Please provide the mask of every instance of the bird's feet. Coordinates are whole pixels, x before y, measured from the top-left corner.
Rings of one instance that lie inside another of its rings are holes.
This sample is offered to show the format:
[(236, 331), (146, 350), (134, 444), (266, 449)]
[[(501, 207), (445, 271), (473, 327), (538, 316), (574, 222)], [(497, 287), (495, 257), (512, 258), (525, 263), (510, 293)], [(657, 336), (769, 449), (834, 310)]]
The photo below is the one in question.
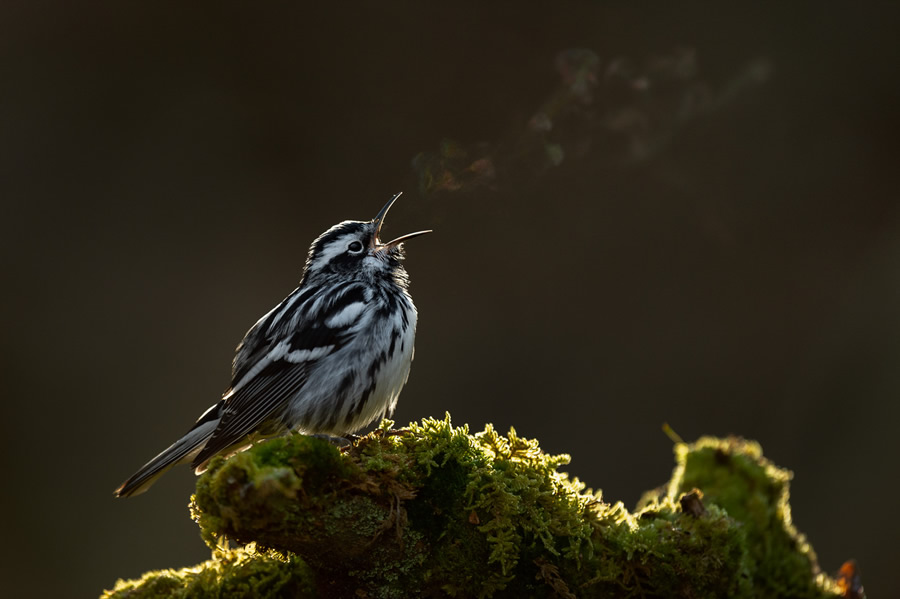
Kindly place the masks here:
[(325, 440), (341, 448), (351, 445), (355, 441), (359, 439), (359, 437), (355, 435), (338, 436), (319, 433), (321, 434), (316, 434), (310, 435), (311, 437)]
[(404, 428), (402, 429), (389, 429), (387, 430), (379, 429), (380, 434), (383, 436), (395, 436), (404, 435), (410, 432), (409, 429)]

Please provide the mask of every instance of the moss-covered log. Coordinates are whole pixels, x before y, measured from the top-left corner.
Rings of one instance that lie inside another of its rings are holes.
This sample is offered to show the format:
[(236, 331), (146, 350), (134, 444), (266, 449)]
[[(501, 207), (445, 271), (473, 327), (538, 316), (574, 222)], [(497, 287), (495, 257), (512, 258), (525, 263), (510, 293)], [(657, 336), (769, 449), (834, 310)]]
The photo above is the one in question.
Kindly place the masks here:
[[(342, 451), (323, 440), (298, 435), (266, 441), (228, 459), (216, 459), (199, 481), (191, 510), (208, 544), (216, 549), (213, 559), (193, 569), (149, 573), (139, 581), (120, 582), (105, 597), (191, 597), (239, 595), (252, 587), (254, 596), (335, 597), (783, 597), (814, 598), (839, 596), (833, 580), (821, 574), (810, 546), (791, 524), (788, 489), (789, 473), (764, 460), (759, 445), (745, 440), (704, 438), (693, 444), (676, 444), (677, 465), (669, 484), (646, 495), (633, 513), (620, 503), (609, 504), (557, 469), (569, 462), (569, 456), (543, 454), (536, 441), (520, 438), (513, 429), (505, 438), (490, 428), (471, 436), (466, 426), (453, 428), (448, 417), (443, 420), (427, 419), (402, 431), (389, 431), (390, 422)], [(221, 549), (225, 538), (247, 546), (234, 550)]]

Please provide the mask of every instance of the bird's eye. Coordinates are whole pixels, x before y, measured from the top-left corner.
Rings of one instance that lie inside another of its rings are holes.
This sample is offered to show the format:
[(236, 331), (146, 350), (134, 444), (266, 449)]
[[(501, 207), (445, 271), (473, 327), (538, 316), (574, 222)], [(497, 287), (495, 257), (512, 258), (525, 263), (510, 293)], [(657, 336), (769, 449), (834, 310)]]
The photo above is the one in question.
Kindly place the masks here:
[(350, 252), (355, 253), (361, 252), (363, 248), (363, 244), (359, 241), (354, 241), (349, 244), (348, 249)]

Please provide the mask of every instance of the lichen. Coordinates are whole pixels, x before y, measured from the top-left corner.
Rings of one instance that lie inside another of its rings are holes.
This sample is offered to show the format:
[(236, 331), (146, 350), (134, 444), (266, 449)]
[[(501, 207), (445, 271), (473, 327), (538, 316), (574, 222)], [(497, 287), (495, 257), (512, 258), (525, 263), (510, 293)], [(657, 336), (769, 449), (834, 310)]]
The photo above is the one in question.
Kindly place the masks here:
[[(494, 597), (837, 597), (833, 582), (819, 572), (812, 549), (790, 523), (788, 473), (767, 462), (754, 442), (702, 438), (697, 444), (676, 444), (676, 468), (667, 487), (647, 494), (633, 513), (619, 503), (611, 504), (559, 469), (569, 462), (569, 456), (544, 454), (536, 441), (520, 437), (514, 429), (502, 437), (489, 424), (482, 433), (470, 434), (467, 426), (453, 427), (448, 414), (443, 420), (427, 419), (394, 432), (389, 421), (342, 451), (321, 439), (295, 435), (263, 442), (228, 459), (216, 459), (198, 482), (191, 511), (209, 545), (217, 548), (226, 539), (263, 548), (253, 554), (223, 554), (236, 563), (254, 563), (280, 574), (291, 565), (300, 569), (304, 589), (315, 588), (319, 596), (357, 596), (379, 598), (419, 596)], [(120, 582), (112, 593), (143, 588), (146, 597), (167, 596), (190, 581), (167, 570), (130, 583)], [(189, 571), (212, 584), (222, 567), (214, 560)], [(286, 596), (274, 591), (254, 596)]]

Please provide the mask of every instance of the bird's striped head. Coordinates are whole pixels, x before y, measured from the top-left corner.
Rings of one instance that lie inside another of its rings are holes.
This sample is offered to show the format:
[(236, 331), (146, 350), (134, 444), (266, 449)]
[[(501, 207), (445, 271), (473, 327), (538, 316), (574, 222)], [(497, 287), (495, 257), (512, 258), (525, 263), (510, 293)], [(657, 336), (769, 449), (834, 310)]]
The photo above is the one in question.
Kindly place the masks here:
[(379, 237), (386, 213), (401, 194), (397, 193), (371, 221), (344, 221), (332, 227), (317, 238), (311, 246), (303, 277), (304, 283), (320, 278), (337, 276), (365, 280), (400, 276), (405, 279), (401, 263), (403, 256), (402, 243), (407, 240), (432, 231), (420, 231), (401, 236), (386, 243), (381, 242)]

